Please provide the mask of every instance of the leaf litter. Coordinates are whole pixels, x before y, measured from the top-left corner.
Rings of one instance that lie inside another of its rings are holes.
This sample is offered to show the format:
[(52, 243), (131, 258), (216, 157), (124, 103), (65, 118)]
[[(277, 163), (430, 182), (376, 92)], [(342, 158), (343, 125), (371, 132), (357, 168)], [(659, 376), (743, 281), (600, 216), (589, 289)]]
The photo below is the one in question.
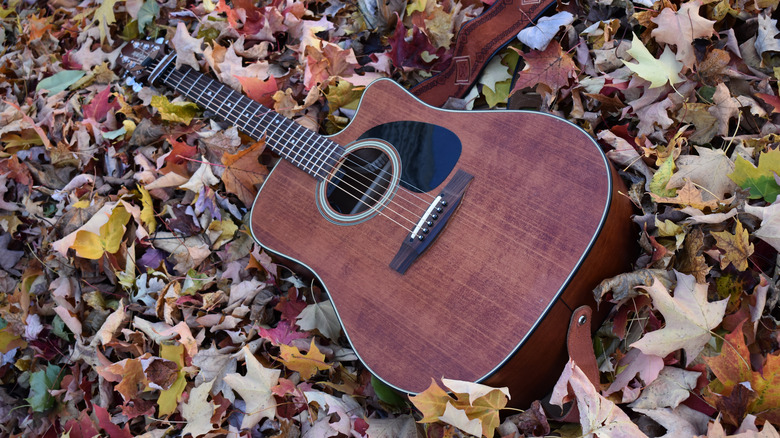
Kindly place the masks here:
[(501, 422), (510, 396), (506, 389), (446, 380), (409, 399), (400, 398), (363, 368), (343, 336), (329, 301), (310, 279), (296, 277), (253, 243), (247, 228), (248, 207), (275, 158), (233, 128), (223, 126), (168, 91), (128, 85), (119, 78), (116, 60), (124, 40), (148, 37), (170, 39), (179, 63), (207, 73), (311, 129), (333, 134), (346, 125), (365, 86), (374, 78), (390, 77), (410, 87), (450, 63), (454, 38), (463, 23), (478, 15), (493, 2), (428, 0), (380, 2), (296, 1), (258, 3), (247, 0), (160, 3), (153, 0), (25, 2), (10, 0), (0, 6), (0, 83), (4, 91), (0, 109), (0, 425), (3, 435), (50, 436), (349, 436), (584, 435), (607, 436), (775, 436), (780, 425), (778, 295), (779, 98), (780, 58), (777, 0), (750, 2), (584, 2), (550, 11), (496, 57), (463, 106), (478, 108), (528, 107), (565, 117), (599, 139), (627, 185), (640, 229), (635, 270), (604, 281), (593, 295), (600, 305), (614, 304), (612, 313), (595, 337), (602, 373), (596, 386), (571, 362), (553, 390), (553, 402), (574, 401), (581, 414), (572, 426), (553, 421), (538, 402)]

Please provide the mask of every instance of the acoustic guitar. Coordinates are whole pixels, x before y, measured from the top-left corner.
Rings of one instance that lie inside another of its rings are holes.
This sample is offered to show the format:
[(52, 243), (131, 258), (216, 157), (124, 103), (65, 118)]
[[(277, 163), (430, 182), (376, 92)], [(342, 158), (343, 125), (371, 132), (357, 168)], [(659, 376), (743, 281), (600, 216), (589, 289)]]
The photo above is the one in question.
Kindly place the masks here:
[(266, 145), (282, 158), (263, 182), (251, 211), (252, 236), (269, 252), (309, 270), (329, 294), (348, 340), (367, 369), (390, 386), (406, 393), (421, 392), (434, 380), (444, 377), (510, 387), (514, 404), (525, 404), (547, 393), (567, 359), (565, 337), (572, 310), (593, 300), (591, 290), (601, 279), (627, 270), (632, 238), (629, 199), (619, 193), (624, 187), (596, 142), (578, 126), (548, 114), (523, 111), (451, 111), (429, 107), (390, 80), (380, 79), (367, 87), (352, 122), (339, 134), (325, 137), (303, 127), (218, 82), (187, 67), (175, 69), (175, 52), (164, 56), (161, 45), (136, 40), (124, 48), (118, 61), (131, 75), (168, 86), (255, 139), (265, 138)]

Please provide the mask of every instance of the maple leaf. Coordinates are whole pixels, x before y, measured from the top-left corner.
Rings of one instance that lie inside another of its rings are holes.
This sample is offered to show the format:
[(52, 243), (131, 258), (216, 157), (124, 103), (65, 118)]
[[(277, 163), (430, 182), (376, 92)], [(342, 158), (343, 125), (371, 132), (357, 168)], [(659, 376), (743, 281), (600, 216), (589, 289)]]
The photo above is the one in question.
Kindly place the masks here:
[(714, 28), (715, 21), (707, 20), (699, 15), (701, 0), (693, 0), (682, 4), (679, 10), (675, 12), (671, 8), (665, 7), (657, 17), (651, 19), (658, 27), (652, 30), (651, 34), (658, 42), (676, 45), (676, 58), (687, 68), (692, 68), (696, 59), (693, 46), (693, 39), (709, 37), (715, 33)]
[(534, 50), (526, 54), (521, 54), (526, 64), (525, 68), (518, 74), (515, 85), (510, 94), (528, 87), (534, 87), (538, 84), (544, 84), (555, 90), (568, 86), (570, 78), (576, 78), (576, 72), (577, 68), (571, 56), (567, 53), (563, 52), (561, 46), (557, 41), (552, 41), (543, 52)]
[(662, 369), (657, 378), (644, 388), (640, 396), (628, 406), (643, 409), (675, 408), (692, 394), (691, 393), (696, 387), (697, 380), (702, 373), (698, 371), (690, 371), (674, 367), (668, 366)]
[(675, 59), (675, 55), (667, 45), (664, 50), (659, 59), (653, 57), (635, 33), (633, 36), (631, 47), (627, 52), (639, 63), (632, 63), (622, 60), (623, 64), (640, 77), (650, 82), (650, 88), (655, 88), (663, 86), (668, 82), (673, 85), (684, 80), (679, 74), (682, 70), (683, 64)]
[(183, 22), (179, 22), (175, 34), (171, 39), (171, 43), (175, 49), (177, 54), (176, 61), (176, 68), (179, 69), (184, 65), (188, 65), (197, 71), (201, 69), (195, 57), (195, 54), (203, 54), (202, 46), (204, 39), (192, 37)]
[(225, 185), (226, 190), (236, 195), (246, 205), (251, 205), (257, 193), (256, 185), (261, 184), (264, 180), (268, 173), (267, 168), (258, 162), (259, 158), (264, 149), (265, 141), (261, 141), (254, 143), (248, 148), (233, 154), (225, 153), (222, 157), (222, 162), (225, 166), (222, 176), (222, 181)]
[(677, 191), (677, 195), (673, 198), (659, 196), (651, 192), (651, 196), (656, 203), (668, 203), (686, 205), (699, 210), (703, 210), (708, 208), (715, 209), (718, 207), (718, 202), (713, 199), (706, 201), (703, 198), (702, 190), (697, 187), (692, 181), (686, 181), (683, 187)]
[(708, 108), (708, 112), (714, 116), (719, 122), (719, 135), (724, 136), (728, 135), (729, 121), (733, 118), (739, 116), (739, 108), (743, 105), (740, 101), (732, 96), (727, 86), (720, 82), (716, 87), (716, 90), (712, 97), (713, 105)]
[[(414, 25), (411, 30), (411, 38), (408, 42), (406, 39), (406, 29), (401, 19), (397, 19), (397, 22), (394, 34), (388, 39), (391, 49), (387, 52), (395, 68), (428, 69), (433, 67), (438, 64), (448, 62), (451, 53), (445, 57), (446, 49), (442, 47), (437, 50), (431, 43), (423, 32), (418, 26)], [(424, 57), (425, 54), (428, 58)]]
[(212, 380), (201, 384), (190, 391), (189, 398), (187, 402), (181, 405), (180, 411), (182, 416), (187, 422), (184, 428), (181, 432), (182, 435), (191, 434), (195, 437), (209, 433), (213, 430), (211, 419), (215, 411), (214, 403), (207, 400), (213, 386), (214, 380)]
[(300, 313), (296, 319), (296, 323), (302, 330), (307, 331), (316, 329), (324, 336), (332, 340), (337, 340), (341, 332), (341, 327), (335, 309), (330, 301), (324, 301), (319, 303), (310, 304)]
[(246, 407), (241, 425), (241, 429), (249, 429), (253, 427), (265, 418), (273, 419), (276, 415), (276, 402), (271, 389), (277, 385), (281, 370), (267, 369), (256, 359), (246, 345), (242, 349), (245, 357), (246, 375), (243, 376), (237, 373), (232, 373), (225, 376), (224, 381), (245, 400)]
[(439, 418), (439, 420), (454, 426), (463, 431), (471, 435), (480, 436), (482, 435), (482, 428), (479, 419), (470, 419), (465, 411), (454, 407), (449, 400), (446, 404), (444, 413)]
[(716, 404), (723, 397), (728, 397), (740, 386), (747, 383), (756, 395), (746, 407), (746, 412), (756, 414), (758, 418), (776, 423), (780, 422), (780, 395), (776, 390), (780, 384), (780, 356), (773, 354), (768, 355), (761, 371), (752, 371), (750, 364), (750, 353), (745, 342), (742, 323), (738, 323), (735, 330), (725, 336), (725, 341), (718, 356), (704, 357), (704, 361), (716, 377), (708, 386), (703, 393), (706, 400), (712, 404)]
[(108, 35), (109, 26), (115, 22), (114, 8), (116, 3), (121, 0), (104, 0), (95, 11), (93, 16), (93, 20), (97, 25), (99, 29), (101, 38), (101, 42), (103, 42), (107, 39), (110, 44), (113, 44), (113, 39)]
[(633, 348), (618, 362), (619, 373), (604, 394), (606, 396), (623, 389), (638, 375), (646, 385), (654, 381), (664, 367), (663, 359), (657, 356), (644, 354), (640, 349)]
[(677, 284), (674, 291), (674, 298), (670, 295), (667, 289), (657, 280), (649, 287), (641, 286), (651, 297), (655, 306), (663, 315), (666, 323), (664, 328), (645, 334), (639, 341), (635, 342), (630, 346), (641, 349), (644, 353), (664, 357), (681, 348), (686, 352), (687, 364), (691, 363), (698, 355), (710, 339), (711, 335), (711, 330), (719, 325), (724, 316), (728, 300), (723, 300), (711, 303), (707, 301), (707, 285), (695, 283), (695, 277), (677, 272)]
[(427, 389), (414, 396), (410, 396), (409, 399), (418, 410), (423, 414), (423, 418), (418, 422), (427, 423), (436, 422), (444, 414), (447, 404), (454, 399), (437, 384), (435, 380), (431, 379), (431, 383)]
[(780, 97), (764, 93), (755, 93), (758, 97), (768, 104), (772, 106), (772, 113), (780, 113)]
[(646, 436), (630, 419), (627, 415), (613, 403), (599, 394), (585, 374), (573, 361), (569, 360), (553, 390), (550, 403), (557, 405), (562, 407), (569, 388), (573, 391), (579, 412), (579, 418), (582, 429), (582, 436), (612, 436), (641, 437)]
[(742, 188), (751, 190), (749, 197), (753, 199), (762, 198), (769, 203), (774, 203), (780, 191), (780, 188), (774, 176), (780, 173), (780, 150), (776, 149), (771, 149), (761, 153), (758, 159), (758, 166), (755, 166), (740, 156), (736, 157), (734, 171), (727, 176)]
[(119, 204), (111, 213), (106, 223), (101, 226), (98, 234), (85, 230), (78, 230), (76, 234), (74, 242), (71, 246), (80, 257), (97, 260), (101, 258), (105, 252), (112, 254), (118, 252), (126, 227), (125, 227), (131, 216), (125, 209), (123, 205)]
[(721, 269), (725, 269), (729, 263), (733, 264), (736, 269), (740, 271), (746, 270), (748, 266), (748, 258), (753, 254), (754, 248), (753, 244), (749, 243), (749, 235), (748, 231), (744, 229), (740, 221), (738, 219), (734, 235), (726, 231), (711, 233), (716, 240), (718, 248), (726, 252), (721, 257)]
[(274, 103), (273, 96), (279, 89), (277, 81), (272, 74), (265, 80), (256, 78), (237, 76), (235, 77), (240, 81), (243, 90), (250, 98), (267, 107), (272, 107)]
[(300, 373), (302, 378), (307, 380), (312, 378), (319, 371), (331, 369), (332, 365), (325, 363), (325, 356), (317, 347), (312, 339), (310, 345), (310, 349), (306, 354), (302, 354), (298, 348), (294, 346), (284, 345), (280, 345), (280, 356), (279, 360), (288, 368), (292, 370)]
[(171, 102), (164, 96), (158, 95), (152, 97), (151, 104), (154, 107), (158, 110), (163, 120), (178, 122), (185, 124), (189, 124), (193, 118), (197, 116), (201, 109), (195, 104), (191, 102)]
[(704, 193), (712, 196), (722, 201), (727, 193), (733, 193), (736, 188), (736, 184), (727, 175), (733, 172), (735, 167), (734, 162), (729, 159), (723, 150), (717, 149), (711, 149), (703, 147), (694, 147), (699, 155), (681, 155), (676, 161), (679, 170), (669, 179), (667, 187), (674, 188), (681, 188), (687, 180), (691, 181), (704, 189)]

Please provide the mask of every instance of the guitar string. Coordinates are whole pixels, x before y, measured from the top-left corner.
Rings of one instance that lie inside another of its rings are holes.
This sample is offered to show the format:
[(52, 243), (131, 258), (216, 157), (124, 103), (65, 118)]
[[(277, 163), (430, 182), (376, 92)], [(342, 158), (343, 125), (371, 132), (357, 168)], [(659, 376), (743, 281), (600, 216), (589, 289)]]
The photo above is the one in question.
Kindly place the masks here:
[[(430, 203), (412, 193), (402, 189), (388, 204), (394, 205), (412, 214), (415, 218), (419, 218), (427, 209)], [(285, 142), (291, 151), (295, 151), (290, 145), (290, 140), (284, 141), (284, 136), (280, 134), (278, 140), (274, 139), (280, 128), (276, 128), (271, 134), (270, 129), (266, 129), (269, 140), (278, 144), (281, 148), (284, 155), (294, 164), (300, 156), (296, 151), (294, 157), (289, 153), (285, 153)], [(358, 191), (364, 190), (376, 194), (381, 198), (384, 194), (376, 190), (366, 184), (347, 174), (342, 178), (346, 185)], [(306, 145), (312, 138), (316, 143), (318, 139), (323, 139), (328, 142), (337, 145), (333, 141), (321, 136), (315, 132), (307, 129), (296, 123), (288, 119), (283, 119), (289, 126), (284, 130), (283, 134), (287, 132), (293, 125), (298, 136), (301, 129), (309, 132), (309, 137), (303, 141)], [(303, 158), (300, 165), (307, 166), (303, 163), (304, 159), (309, 164), (308, 169), (318, 175), (320, 170), (324, 171), (326, 175), (330, 172), (322, 166), (327, 164), (327, 158), (320, 163), (313, 162), (312, 160), (317, 158), (315, 154), (310, 157), (304, 151)], [(275, 118), (280, 116), (271, 110), (261, 105), (258, 106), (265, 111), (258, 114), (256, 109), (254, 114), (244, 123), (244, 131), (250, 133), (247, 126), (252, 117), (259, 116), (263, 116), (267, 114), (272, 114)], [(173, 85), (174, 89), (182, 83), (189, 83), (189, 77), (187, 81), (182, 80), (187, 77), (188, 73), (182, 73), (173, 69), (168, 75), (181, 73), (182, 75), (177, 84)], [(220, 113), (224, 102), (217, 109), (217, 115), (228, 120), (230, 113), (236, 108), (229, 109), (223, 117)], [(186, 89), (190, 91), (200, 91), (199, 96), (202, 96), (203, 90), (196, 90), (195, 86), (200, 78), (200, 76)], [(411, 195), (426, 204), (424, 205), (418, 205), (413, 201), (403, 196), (404, 193)], [(377, 180), (391, 185), (392, 181), (381, 174), (377, 176)], [(396, 200), (402, 200), (420, 210), (414, 211), (400, 203)], [(406, 218), (399, 212), (392, 210), (395, 213), (402, 217), (416, 226), (416, 221)], [(246, 115), (246, 111), (243, 111), (236, 119), (237, 123), (241, 123), (241, 118)], [(235, 93), (239, 98), (233, 105), (239, 103), (245, 96), (239, 93)], [(364, 159), (353, 154), (349, 157), (360, 159), (363, 163), (368, 164)], [(378, 203), (379, 201), (367, 193), (367, 195), (371, 201)], [(356, 187), (347, 181), (348, 179), (363, 187), (361, 188)], [(251, 134), (257, 136), (256, 130), (253, 126)], [(405, 183), (410, 186), (415, 186), (401, 179), (401, 182)], [(234, 93), (229, 91), (228, 98)], [(370, 205), (367, 202), (359, 201), (366, 205)], [(195, 101), (199, 100), (196, 96)], [(276, 119), (277, 124), (280, 121)], [(346, 191), (340, 188), (342, 192)], [(226, 102), (230, 102), (229, 98)], [(211, 82), (216, 84), (216, 81)], [(435, 198), (431, 197), (432, 201)], [(331, 169), (335, 168), (334, 165)], [(209, 102), (207, 106), (211, 104)]]
[[(343, 189), (339, 189), (344, 193), (350, 196), (355, 199), (358, 203), (362, 203), (369, 209), (374, 211), (390, 220), (401, 227), (401, 228), (410, 233), (414, 230), (408, 228), (391, 217), (387, 215), (377, 208), (382, 205), (378, 200), (369, 197), (376, 204), (371, 205), (355, 195)], [(397, 215), (414, 226), (418, 223), (414, 220), (410, 219), (397, 211), (396, 211), (389, 207), (390, 204), (394, 204), (408, 211), (413, 214), (416, 214), (410, 210), (391, 200), (387, 203), (388, 205), (386, 208), (393, 213)], [(289, 153), (285, 153), (283, 146), (281, 149), (281, 153), (287, 157), (294, 165), (294, 160)], [(186, 74), (181, 74), (183, 75), (176, 84), (171, 86), (177, 91), (181, 91), (176, 89), (176, 87), (180, 86), (183, 81), (182, 80)], [(173, 68), (168, 74), (164, 81), (168, 81), (174, 72), (179, 72)], [(345, 181), (345, 184), (351, 188), (357, 191), (361, 191), (361, 189), (357, 188)], [(232, 110), (232, 109), (230, 109), (224, 117), (226, 120)], [(266, 108), (265, 107), (266, 112), (275, 115), (275, 113)], [(219, 115), (219, 111), (224, 104), (224, 103), (218, 108), (217, 115), (223, 116)], [(275, 135), (278, 130), (278, 127), (274, 132)], [(188, 89), (193, 91), (193, 86)], [(367, 188), (371, 190), (370, 187), (363, 185)], [(324, 170), (320, 165), (320, 170)], [(253, 132), (252, 135), (258, 135)], [(281, 140), (278, 140), (278, 143), (281, 143)], [(289, 130), (289, 126), (285, 131)], [(372, 190), (377, 194), (376, 190)], [(293, 147), (290, 147), (291, 152)], [(295, 124), (299, 127), (301, 125)], [(354, 177), (352, 180), (356, 181)], [(295, 156), (298, 156), (297, 152)], [(213, 99), (215, 96), (211, 98)], [(295, 122), (289, 121), (293, 123)]]
[[(185, 81), (187, 74), (172, 69), (168, 74), (164, 81), (169, 81), (171, 77), (177, 74), (183, 75), (176, 81), (176, 77), (172, 78), (175, 83), (170, 85), (177, 91), (186, 93), (187, 92), (176, 88), (179, 87), (183, 84), (189, 85), (187, 90), (192, 91), (200, 91), (199, 96), (194, 99), (194, 100), (198, 101), (199, 97), (202, 97), (204, 89), (199, 89), (195, 86), (200, 78), (199, 76), (192, 84), (189, 84), (189, 80)], [(283, 144), (284, 135), (279, 135), (278, 141), (273, 138), (278, 132), (280, 128), (277, 128), (273, 133), (269, 133), (270, 129), (266, 129), (266, 133), (271, 141), (277, 142), (280, 146), (281, 152), (284, 155), (294, 164), (297, 159), (301, 157), (296, 151), (294, 158), (289, 152), (285, 151), (285, 145)], [(361, 191), (362, 189), (354, 186), (345, 180), (349, 179), (360, 185), (365, 189), (374, 193), (381, 197), (383, 194), (347, 174), (343, 179), (349, 187), (357, 191)], [(227, 120), (235, 107), (228, 109), (224, 116), (220, 114), (225, 102), (217, 108), (217, 115)], [(392, 204), (403, 209), (417, 217), (421, 216), (421, 213), (417, 213), (402, 205), (396, 202), (391, 201), (387, 204)], [(261, 106), (259, 107), (264, 109), (264, 112), (257, 114), (257, 109), (252, 117), (261, 116), (269, 113), (276, 117), (276, 113), (267, 108)], [(286, 133), (294, 123), (296, 131), (302, 129), (307, 129), (288, 119), (283, 119), (290, 124), (283, 132)], [(371, 204), (361, 200), (353, 194), (347, 192), (346, 190), (340, 189), (343, 192), (351, 196), (368, 207), (374, 209)], [(420, 206), (411, 201), (400, 196), (397, 197), (413, 205), (418, 208), (423, 212), (427, 209), (427, 206)], [(400, 216), (415, 226), (417, 222), (406, 217), (397, 211), (390, 209), (394, 213)], [(311, 134), (305, 142), (307, 142), (318, 135), (315, 131), (308, 130)], [(230, 105), (234, 105), (240, 102), (241, 98), (244, 98), (243, 94), (235, 93), (240, 98), (234, 103)], [(390, 183), (390, 180), (379, 175), (377, 179)], [(241, 117), (247, 113), (243, 111), (236, 119), (237, 122), (241, 122)], [(316, 165), (318, 169), (327, 172), (320, 163)], [(373, 198), (369, 195), (367, 195), (372, 202), (379, 203), (379, 200)], [(251, 116), (244, 125), (245, 126), (244, 131), (249, 131), (246, 127), (251, 119)], [(286, 142), (288, 148), (293, 152), (293, 147), (291, 146), (289, 141)], [(305, 152), (303, 158), (311, 163), (311, 159), (307, 158)], [(251, 134), (258, 135), (253, 127)], [(314, 166), (310, 166), (310, 170), (314, 172)], [(335, 145), (336, 144), (328, 139), (328, 141)], [(212, 100), (218, 96), (213, 96), (211, 100)], [(319, 174), (315, 170), (314, 174)], [(226, 102), (230, 102), (229, 98)], [(311, 158), (315, 158), (313, 154)], [(325, 164), (325, 160), (321, 163)], [(301, 164), (304, 162), (301, 159)], [(227, 97), (231, 96), (229, 93)]]
[[(430, 204), (431, 201), (435, 199), (435, 196), (430, 195), (426, 193), (426, 192), (407, 181), (403, 179), (399, 180), (407, 186), (417, 190), (420, 194), (429, 198), (428, 200), (422, 198), (416, 193), (410, 191), (405, 193), (412, 196), (425, 204), (422, 206), (418, 205), (411, 200), (401, 197), (401, 199), (419, 208), (423, 211), (427, 210), (427, 208)], [(335, 145), (337, 145), (333, 141), (328, 139), (325, 137), (320, 135), (314, 131), (310, 130), (288, 119), (284, 119), (285, 121), (290, 123), (291, 127), (293, 122), (297, 133), (302, 129), (309, 132), (309, 137), (302, 143), (307, 144), (309, 140), (314, 140), (316, 146), (317, 139), (322, 139)], [(181, 79), (184, 79), (191, 72), (203, 75), (189, 68), (187, 72), (182, 72), (178, 70), (173, 69), (169, 74), (170, 75), (174, 73), (178, 74), (180, 73), (183, 75)], [(260, 106), (264, 111), (259, 114), (253, 114), (256, 115), (263, 116), (270, 113), (276, 117), (278, 114), (270, 109), (260, 105)], [(312, 160), (318, 157), (314, 154), (308, 158), (306, 153), (304, 153), (303, 158), (310, 164), (315, 164)], [(361, 157), (353, 155), (350, 157), (352, 157), (354, 161), (360, 160), (364, 164), (371, 164)], [(322, 164), (317, 164), (316, 167), (328, 173), (330, 172), (321, 166), (326, 164), (327, 158)], [(384, 177), (380, 175), (378, 178), (381, 182), (391, 183), (391, 180)], [(234, 93), (240, 97), (235, 103), (239, 103), (241, 99), (246, 97), (242, 94), (236, 92)], [(413, 214), (418, 215), (418, 213), (401, 206), (403, 208)], [(241, 116), (246, 114), (243, 111), (236, 121), (240, 121)], [(278, 129), (274, 131), (274, 133), (269, 135), (269, 137), (273, 137), (278, 131)], [(244, 123), (245, 128), (244, 129), (246, 132), (246, 126), (251, 119), (251, 118)], [(225, 119), (233, 111), (229, 110), (226, 114)], [(195, 85), (200, 78), (199, 76), (192, 85)], [(230, 89), (228, 96), (235, 92), (231, 90)], [(277, 140), (281, 143), (283, 136), (280, 135), (280, 140)], [(208, 79), (214, 83), (219, 83), (210, 79)], [(191, 90), (194, 88), (190, 85), (189, 90)], [(294, 158), (290, 160), (295, 164)], [(285, 134), (289, 128), (289, 127), (285, 130)], [(221, 104), (218, 110), (223, 106)], [(251, 102), (256, 103), (256, 102), (250, 100)], [(303, 159), (300, 163), (303, 164)], [(298, 156), (297, 152), (295, 156)], [(365, 188), (370, 188), (366, 186)], [(219, 111), (216, 112), (219, 114)], [(289, 144), (289, 140), (287, 143)], [(313, 165), (312, 168), (313, 171)]]
[[(430, 205), (431, 203), (421, 198), (414, 193), (407, 190), (403, 187), (399, 187), (398, 196), (394, 196), (387, 204), (388, 205), (387, 209), (399, 216), (414, 226), (416, 226)], [(182, 72), (173, 68), (168, 74), (168, 78), (173, 74), (182, 74), (182, 78), (180, 78), (179, 83), (189, 83), (189, 79), (188, 75), (190, 72), (199, 74), (188, 90), (193, 90), (203, 75), (208, 81), (206, 85), (211, 83), (216, 84), (220, 84), (220, 88), (218, 89), (217, 94), (225, 85), (189, 68), (187, 72)], [(338, 146), (336, 143), (317, 133), (302, 126), (287, 118), (282, 118), (281, 120), (290, 124), (287, 129), (284, 130), (285, 134), (294, 124), (296, 131), (301, 129), (311, 132), (309, 139), (314, 138), (319, 138), (324, 139), (330, 143)], [(364, 204), (370, 209), (389, 219), (407, 231), (412, 232), (412, 230), (410, 230), (387, 215), (378, 210), (376, 205), (373, 206), (362, 200), (356, 196), (342, 189), (343, 192), (348, 194), (358, 202)], [(466, 212), (462, 212), (461, 218), (472, 225), (485, 225), (484, 219), (476, 215), (469, 214)], [(283, 117), (271, 109), (259, 104), (257, 105), (264, 110), (262, 112), (252, 115), (252, 117), (263, 116), (270, 113), (273, 117)], [(405, 207), (396, 201), (396, 199), (402, 200), (420, 209), (423, 213), (417, 213)], [(410, 219), (397, 211), (388, 206), (393, 205), (401, 208), (412, 214), (417, 220)], [(409, 194), (421, 201), (425, 203), (425, 205), (419, 205), (412, 201), (401, 196), (401, 194)], [(245, 96), (241, 93), (236, 92), (229, 88), (227, 98), (234, 94), (238, 96), (238, 100), (233, 105), (239, 103)], [(352, 178), (353, 181), (355, 181), (367, 189), (371, 190), (380, 195), (382, 194), (362, 183)], [(321, 165), (319, 163), (316, 167), (328, 173), (328, 171), (321, 166), (327, 164), (324, 160)], [(234, 108), (228, 109), (224, 117), (226, 120), (235, 107)], [(217, 109), (217, 115), (221, 116), (219, 112), (225, 104), (223, 102)], [(277, 128), (273, 134), (269, 134), (268, 137), (270, 138), (277, 134), (280, 128)], [(424, 192), (420, 193), (431, 198), (432, 201), (435, 197)], [(245, 111), (243, 111), (236, 120), (240, 121), (242, 115), (245, 115)], [(278, 142), (282, 147), (282, 140), (283, 136), (279, 135), (280, 139)], [(346, 184), (356, 190), (361, 190), (348, 183)], [(287, 144), (291, 151), (294, 149), (290, 145), (290, 143), (288, 140)], [(378, 177), (386, 182), (390, 183), (389, 179)], [(293, 160), (288, 153), (287, 158), (295, 164)], [(202, 92), (208, 88), (204, 88), (200, 90), (200, 96), (202, 96)], [(370, 164), (369, 163), (361, 158), (365, 164)], [(188, 81), (182, 81), (186, 76)], [(332, 171), (337, 166), (331, 166)], [(175, 90), (181, 92), (182, 92), (186, 95), (185, 91)], [(375, 199), (371, 198), (371, 200), (378, 203)], [(244, 125), (246, 126), (251, 117)], [(256, 136), (257, 135), (254, 131), (252, 134)], [(254, 101), (250, 101), (256, 104), (258, 103)], [(244, 131), (248, 133), (245, 127)], [(177, 89), (174, 85), (173, 89)], [(267, 128), (265, 132), (269, 132)], [(212, 100), (217, 96), (215, 95)], [(412, 186), (412, 184), (406, 183)], [(252, 128), (253, 131), (256, 129)]]

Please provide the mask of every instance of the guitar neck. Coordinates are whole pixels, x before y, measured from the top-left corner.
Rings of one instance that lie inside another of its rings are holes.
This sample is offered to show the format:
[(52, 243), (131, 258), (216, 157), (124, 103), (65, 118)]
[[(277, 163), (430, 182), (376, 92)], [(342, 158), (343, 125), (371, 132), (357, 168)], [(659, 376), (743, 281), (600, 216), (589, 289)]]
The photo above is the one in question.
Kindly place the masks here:
[(304, 127), (247, 97), (233, 90), (228, 86), (212, 79), (186, 66), (178, 70), (171, 64), (159, 75), (159, 79), (166, 85), (182, 94), (205, 109), (214, 113), (216, 117), (235, 126), (255, 140), (265, 138), (266, 144), (276, 153), (307, 173), (319, 180), (324, 180), (344, 153), (344, 148), (325, 137)]

